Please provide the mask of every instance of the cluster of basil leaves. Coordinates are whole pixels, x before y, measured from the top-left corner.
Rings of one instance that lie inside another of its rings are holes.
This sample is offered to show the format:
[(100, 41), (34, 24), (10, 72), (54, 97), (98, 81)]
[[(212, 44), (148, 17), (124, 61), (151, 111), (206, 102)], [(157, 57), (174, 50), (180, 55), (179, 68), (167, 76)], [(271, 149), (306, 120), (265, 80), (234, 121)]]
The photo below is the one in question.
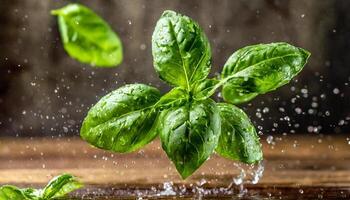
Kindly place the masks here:
[(122, 44), (118, 36), (107, 23), (99, 16), (90, 9), (82, 5), (74, 3), (75, 4), (69, 4), (59, 9), (50, 12), (54, 15), (58, 17), (58, 24), (62, 42), (65, 49), (69, 56), (77, 60), (82, 63), (87, 63), (94, 67), (113, 67), (119, 65), (122, 61), (123, 57)]
[(80, 182), (73, 176), (69, 174), (63, 174), (53, 178), (47, 185), (44, 189), (39, 189), (29, 188), (21, 189), (11, 185), (5, 185), (0, 188), (0, 200), (45, 200), (56, 199), (64, 196), (69, 193), (82, 187), (84, 185)]
[[(81, 130), (81, 137), (91, 144), (99, 148), (121, 153), (134, 151), (146, 145), (159, 135), (164, 150), (184, 179), (189, 176), (203, 164), (215, 150), (222, 157), (247, 163), (257, 163), (263, 157), (259, 138), (253, 125), (245, 113), (240, 109), (233, 105), (249, 101), (258, 95), (275, 89), (287, 83), (300, 72), (306, 63), (310, 53), (303, 49), (284, 43), (259, 44), (243, 48), (235, 52), (225, 64), (220, 78), (207, 79), (211, 66), (211, 49), (207, 38), (197, 23), (188, 17), (172, 11), (165, 11), (157, 23), (152, 38), (152, 50), (154, 62), (154, 68), (162, 80), (174, 87), (171, 91), (162, 96), (158, 89), (144, 84), (129, 84), (117, 89), (103, 97), (98, 103), (91, 108), (83, 122)], [(209, 97), (222, 86), (222, 96), (227, 103), (217, 103)]]

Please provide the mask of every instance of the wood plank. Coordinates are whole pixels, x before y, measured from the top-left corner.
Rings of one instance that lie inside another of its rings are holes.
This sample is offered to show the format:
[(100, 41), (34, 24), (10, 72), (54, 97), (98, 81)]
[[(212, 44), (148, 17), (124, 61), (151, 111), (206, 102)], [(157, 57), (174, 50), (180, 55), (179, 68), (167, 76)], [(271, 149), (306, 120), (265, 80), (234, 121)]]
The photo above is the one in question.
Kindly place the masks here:
[[(141, 190), (145, 194), (149, 193), (154, 187), (158, 191), (162, 190), (163, 183), (170, 182), (174, 183), (174, 188), (178, 187), (195, 188), (200, 185), (210, 191), (215, 191), (219, 188), (227, 188), (232, 182), (233, 178), (241, 172), (235, 166), (235, 162), (222, 158), (216, 155), (212, 156), (196, 173), (186, 180), (181, 180), (174, 167), (161, 149), (159, 141), (153, 142), (140, 151), (128, 154), (117, 154), (93, 148), (78, 138), (0, 138), (0, 184), (15, 184), (21, 186), (33, 186), (38, 187), (43, 185), (55, 175), (65, 172), (74, 174), (87, 184), (87, 189), (75, 194), (79, 196), (85, 195), (90, 196), (96, 194), (113, 195), (119, 195), (128, 190), (136, 191)], [(307, 197), (306, 192), (316, 195), (322, 190), (326, 198), (335, 194), (337, 198), (350, 197), (350, 156), (349, 152), (350, 146), (345, 136), (332, 137), (331, 136), (288, 136), (274, 139), (273, 144), (267, 144), (266, 139), (262, 139), (265, 158), (264, 164), (265, 168), (264, 176), (257, 185), (248, 184), (249, 194), (279, 195), (285, 193), (285, 198), (290, 194), (298, 194)], [(236, 192), (239, 187), (233, 187), (229, 189)], [(221, 197), (225, 197), (225, 193), (222, 193)]]

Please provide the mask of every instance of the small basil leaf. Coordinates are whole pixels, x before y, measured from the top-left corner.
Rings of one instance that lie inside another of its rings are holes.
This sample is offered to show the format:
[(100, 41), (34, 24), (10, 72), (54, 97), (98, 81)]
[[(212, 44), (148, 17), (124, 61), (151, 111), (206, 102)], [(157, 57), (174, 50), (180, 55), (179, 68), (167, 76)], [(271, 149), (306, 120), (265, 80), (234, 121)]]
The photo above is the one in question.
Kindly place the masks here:
[(18, 187), (7, 185), (0, 187), (0, 200), (28, 200), (30, 199), (26, 197), (21, 189), (16, 188)]
[(83, 184), (76, 179), (77, 178), (69, 174), (63, 174), (52, 179), (48, 184), (43, 190), (42, 193), (41, 198), (46, 199), (48, 199), (62, 197), (69, 193), (82, 187), (83, 187)]
[(156, 107), (162, 109), (179, 106), (183, 104), (187, 101), (189, 97), (186, 91), (179, 87), (175, 88), (174, 88), (166, 94), (162, 96), (158, 102), (157, 101)]
[(189, 102), (179, 107), (172, 108), (162, 111), (160, 117), (160, 123), (159, 128), (162, 145), (163, 148), (169, 157), (175, 165), (177, 170), (181, 175), (183, 179), (188, 177), (202, 165), (204, 161), (206, 161), (216, 148), (220, 134), (221, 126), (219, 112), (214, 101), (208, 99), (204, 101)]
[(0, 200), (40, 200), (40, 190), (34, 189), (32, 188), (20, 189), (15, 186), (9, 185), (5, 185), (1, 187), (0, 188)]
[(189, 92), (192, 82), (205, 79), (209, 73), (211, 61), (211, 52), (208, 40), (198, 24), (188, 17), (171, 11), (165, 11), (157, 23), (152, 38), (152, 50), (155, 70), (159, 73), (160, 78), (172, 85), (186, 88)]
[(263, 94), (286, 84), (301, 71), (310, 55), (310, 53), (305, 50), (286, 43), (272, 43), (270, 44), (260, 44), (246, 47), (239, 50), (232, 55), (225, 64), (222, 74), (222, 78), (227, 81), (223, 86), (222, 93), (224, 100), (236, 104), (245, 102), (250, 100), (259, 94)]
[(253, 125), (247, 115), (242, 110), (231, 104), (222, 103), (218, 103), (217, 105), (220, 111), (221, 121), (221, 133), (218, 145), (215, 151), (222, 156), (233, 160), (237, 160), (246, 163), (255, 163), (262, 160), (263, 156), (260, 143), (259, 138)]
[(88, 63), (93, 66), (104, 67), (110, 67), (118, 65), (122, 62), (122, 45), (118, 36), (104, 20), (87, 7), (77, 4), (70, 4), (58, 10), (53, 10), (52, 14), (58, 16), (58, 23), (60, 32), (64, 47), (68, 54), (72, 57), (83, 63)]
[(157, 133), (151, 129), (157, 116), (157, 112), (153, 106), (160, 98), (160, 93), (156, 88), (142, 84), (129, 84), (131, 85), (126, 85), (108, 94), (104, 97), (95, 105), (91, 108), (83, 123), (81, 130), (81, 137), (93, 145), (100, 148), (117, 152), (130, 152), (142, 147), (150, 142), (155, 137)]
[(40, 200), (40, 198), (39, 198), (41, 194), (41, 189), (27, 188), (23, 189), (21, 189), (21, 190), (26, 198), (32, 200)]
[(221, 86), (220, 83), (220, 81), (216, 79), (205, 79), (207, 80), (200, 81), (198, 82), (194, 85), (192, 93), (194, 94), (194, 99), (197, 100), (203, 100), (208, 98), (214, 94), (217, 88)]

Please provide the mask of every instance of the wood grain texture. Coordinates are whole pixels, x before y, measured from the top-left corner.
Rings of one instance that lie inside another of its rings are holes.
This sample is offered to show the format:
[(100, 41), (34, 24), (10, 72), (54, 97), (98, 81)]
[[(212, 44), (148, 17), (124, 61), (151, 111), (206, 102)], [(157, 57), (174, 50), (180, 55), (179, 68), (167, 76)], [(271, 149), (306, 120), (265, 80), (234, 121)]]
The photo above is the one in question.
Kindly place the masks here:
[[(186, 180), (181, 180), (174, 167), (161, 149), (159, 141), (154, 142), (138, 152), (127, 154), (116, 154), (94, 148), (78, 138), (50, 138), (26, 139), (0, 138), (0, 184), (15, 184), (21, 186), (31, 186), (38, 187), (43, 185), (52, 177), (64, 172), (71, 173), (77, 176), (87, 185), (87, 189), (75, 195), (105, 193), (114, 196), (122, 193), (121, 191), (136, 189), (146, 191), (152, 188), (162, 188), (164, 182), (172, 181), (175, 186), (193, 187), (205, 179), (204, 188), (227, 188), (232, 182), (233, 177), (238, 176), (239, 170), (234, 166), (234, 162), (214, 155), (194, 174)], [(284, 192), (302, 195), (306, 197), (308, 192), (317, 196), (320, 192), (338, 197), (350, 197), (350, 146), (345, 137), (315, 136), (286, 136), (282, 138), (274, 138), (273, 144), (268, 144), (262, 138), (265, 159), (264, 163), (265, 167), (264, 176), (257, 185), (246, 185), (250, 192), (269, 195), (273, 194), (280, 195)], [(231, 190), (237, 190), (236, 186)]]

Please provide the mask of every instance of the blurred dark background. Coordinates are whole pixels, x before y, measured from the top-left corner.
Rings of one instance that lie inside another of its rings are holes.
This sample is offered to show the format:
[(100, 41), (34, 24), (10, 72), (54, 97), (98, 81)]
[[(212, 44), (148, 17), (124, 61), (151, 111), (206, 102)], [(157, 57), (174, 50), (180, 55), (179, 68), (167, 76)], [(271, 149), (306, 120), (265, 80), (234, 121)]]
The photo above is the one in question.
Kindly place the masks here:
[[(301, 74), (288, 85), (276, 91), (258, 97), (249, 103), (240, 106), (245, 109), (261, 132), (266, 135), (275, 134), (338, 134), (350, 132), (350, 90), (349, 86), (350, 78), (350, 0), (306, 0), (302, 1), (282, 0), (190, 0), (175, 1), (171, 0), (113, 0), (96, 1), (90, 0), (80, 1), (2, 0), (0, 4), (0, 136), (67, 136), (78, 135), (81, 123), (89, 108), (103, 95), (127, 83), (141, 82), (151, 84), (166, 92), (170, 88), (158, 78), (152, 66), (151, 43), (151, 36), (156, 22), (164, 10), (171, 9), (190, 16), (200, 24), (209, 38), (213, 54), (212, 76), (220, 72), (227, 58), (237, 49), (252, 44), (285, 41), (308, 50), (312, 53), (311, 59)], [(110, 69), (99, 69), (81, 64), (67, 56), (63, 49), (59, 36), (56, 18), (50, 15), (50, 10), (64, 6), (70, 2), (79, 2), (91, 8), (105, 19), (121, 37), (124, 48), (124, 62), (119, 67)]]

